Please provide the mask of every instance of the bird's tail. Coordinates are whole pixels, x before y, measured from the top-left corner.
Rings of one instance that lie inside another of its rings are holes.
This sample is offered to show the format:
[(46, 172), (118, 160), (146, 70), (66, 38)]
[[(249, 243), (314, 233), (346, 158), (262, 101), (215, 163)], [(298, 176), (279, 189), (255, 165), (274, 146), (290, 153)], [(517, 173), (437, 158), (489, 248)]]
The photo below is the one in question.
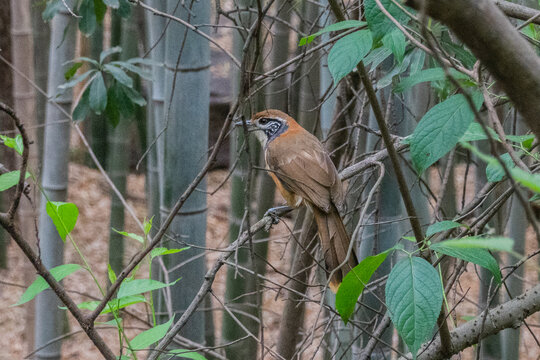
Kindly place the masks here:
[(347, 258), (350, 242), (350, 238), (346, 230), (342, 220), (336, 207), (332, 205), (331, 210), (327, 213), (313, 206), (312, 208), (318, 228), (318, 233), (320, 238), (326, 269), (329, 274), (333, 273), (330, 279), (329, 287), (335, 293), (347, 273), (359, 263), (353, 249)]

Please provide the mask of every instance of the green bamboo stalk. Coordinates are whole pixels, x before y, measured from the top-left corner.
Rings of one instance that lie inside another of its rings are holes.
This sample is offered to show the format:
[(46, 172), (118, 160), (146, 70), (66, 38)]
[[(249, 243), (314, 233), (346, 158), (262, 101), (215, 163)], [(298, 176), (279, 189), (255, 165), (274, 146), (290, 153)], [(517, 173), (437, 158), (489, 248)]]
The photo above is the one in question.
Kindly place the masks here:
[[(177, 199), (194, 179), (206, 161), (208, 140), (210, 50), (208, 42), (182, 25), (176, 22), (169, 22), (165, 39), (165, 108), (166, 115), (164, 185), (164, 199), (161, 216), (166, 216)], [(186, 251), (166, 256), (165, 261), (169, 271), (168, 276), (172, 281), (182, 277), (181, 281), (171, 287), (171, 309), (177, 317), (188, 307), (204, 280), (205, 266), (204, 252), (206, 229), (206, 182), (201, 182), (198, 187), (199, 191), (192, 194), (173, 221), (169, 229), (170, 238), (163, 244), (170, 248), (176, 248), (191, 244), (197, 246)], [(188, 1), (182, 6), (178, 6), (178, 0), (168, 0), (167, 5), (167, 12), (194, 24), (208, 24), (210, 20), (210, 1)], [(180, 334), (185, 337), (200, 343), (204, 342), (204, 312), (197, 312), (190, 319)], [(201, 31), (208, 31), (208, 27), (203, 27)], [(178, 268), (174, 267), (183, 264)]]
[[(34, 62), (32, 22), (32, 17), (29, 0), (10, 0), (11, 18), (11, 33), (12, 43), (17, 45), (11, 47), (12, 60), (19, 70), (31, 79), (34, 78)], [(21, 76), (14, 73), (13, 78), (13, 90), (14, 110), (25, 123), (28, 136), (38, 144), (37, 137), (37, 125), (35, 113), (36, 109), (36, 96), (32, 85)], [(33, 245), (35, 242), (35, 231), (34, 220), (37, 215), (35, 209), (37, 198), (35, 186), (28, 195), (32, 202), (22, 200), (18, 212), (20, 227), (23, 237)], [(32, 351), (34, 344), (34, 329), (35, 315), (33, 303), (27, 303), (25, 307), (25, 332), (29, 335), (27, 339), (27, 350)], [(30, 147), (30, 152), (28, 160), (28, 169), (36, 174), (39, 161), (39, 149), (35, 145)], [(30, 262), (24, 262), (24, 277), (25, 283), (31, 283), (34, 276)], [(4, 246), (0, 253), (5, 255), (7, 250)], [(3, 265), (7, 265), (7, 260), (4, 256), (5, 261)]]
[[(7, 248), (10, 237), (8, 233), (3, 229), (0, 229), (0, 269), (6, 269), (8, 264)], [(11, 16), (9, 3), (8, 3), (0, 8), (0, 31), (5, 34), (9, 32)], [(11, 76), (6, 76), (3, 78), (7, 81), (0, 86), (0, 98), (2, 98), (5, 103), (9, 104), (13, 103), (12, 98), (13, 93), (12, 88)], [(4, 146), (0, 146), (0, 156), (2, 164), (9, 169), (13, 167), (14, 163), (10, 160), (14, 158), (11, 150)], [(11, 42), (11, 38), (8, 36), (0, 37), (0, 47), (6, 52), (6, 56), (9, 58), (9, 53)], [(7, 120), (8, 116), (4, 114), (0, 115), (0, 131), (11, 130), (12, 126), (11, 122)], [(9, 199), (9, 195), (5, 192), (0, 192), (0, 211), (4, 212), (8, 210), (8, 205), (6, 199)], [(6, 74), (11, 73), (9, 68), (6, 64), (0, 63), (0, 72)], [(7, 121), (1, 121), (5, 119)]]
[[(46, 89), (47, 85), (49, 55), (50, 33), (50, 24), (43, 21), (42, 17), (42, 13), (44, 9), (44, 5), (36, 2), (32, 2), (31, 10), (32, 14), (32, 29), (34, 54), (33, 58), (34, 64), (34, 82), (42, 89)], [(36, 121), (38, 125), (43, 124), (46, 114), (46, 107), (47, 101), (46, 97), (40, 95), (35, 98), (35, 107)], [(43, 154), (43, 150), (44, 142), (43, 138), (44, 130), (41, 126), (37, 128), (37, 142), (36, 146), (38, 154)]]
[[(230, 151), (231, 167), (236, 162), (231, 178), (231, 205), (229, 225), (229, 241), (232, 242), (236, 240), (241, 230), (247, 205), (246, 200), (246, 190), (249, 167), (248, 156), (244, 148), (246, 139), (242, 128), (238, 128), (230, 139)], [(240, 272), (233, 268), (228, 268), (227, 272), (225, 300), (226, 304), (234, 314), (237, 319), (247, 328), (258, 333), (258, 325), (252, 316), (258, 315), (255, 306), (257, 299), (253, 294), (247, 295), (250, 286), (249, 281), (250, 275), (245, 272)], [(245, 331), (228, 313), (224, 311), (222, 325), (222, 343), (237, 342), (225, 348), (226, 356), (230, 358), (255, 358), (257, 353), (257, 342), (251, 338), (241, 341), (236, 341), (246, 335)], [(234, 261), (243, 267), (252, 268), (249, 249), (244, 248), (237, 251)], [(233, 36), (233, 54), (238, 57), (243, 56), (244, 39), (246, 35), (235, 32)], [(257, 17), (248, 11), (237, 14), (238, 25), (249, 29)], [(240, 94), (240, 81), (242, 74), (236, 70), (233, 75), (233, 98)], [(242, 0), (237, 2), (239, 9), (246, 9), (254, 7), (257, 3), (253, 0)], [(250, 112), (246, 105), (243, 114), (249, 118)], [(249, 51), (247, 57), (253, 52)]]
[[(42, 187), (48, 198), (52, 201), (65, 201), (67, 196), (68, 176), (68, 163), (70, 128), (71, 124), (67, 120), (60, 110), (53, 104), (48, 103), (46, 110), (46, 125), (44, 139), (44, 152), (42, 176)], [(49, 54), (49, 72), (47, 92), (51, 98), (57, 91), (57, 87), (65, 82), (64, 75), (65, 68), (63, 64), (74, 58), (75, 40), (76, 31), (64, 31), (73, 19), (66, 8), (62, 7), (51, 23), (51, 48)], [(40, 348), (46, 343), (62, 334), (63, 326), (61, 305), (59, 298), (49, 289), (41, 293), (36, 298), (36, 323), (35, 338), (36, 348)], [(39, 226), (41, 257), (43, 263), (48, 269), (60, 265), (63, 261), (63, 243), (53, 223), (45, 211), (46, 199), (44, 195), (41, 200)], [(35, 359), (60, 359), (61, 341), (57, 341), (37, 352)], [(67, 112), (71, 110), (72, 95), (69, 91), (55, 99), (55, 103)], [(66, 1), (67, 5), (72, 7), (73, 1)]]
[[(133, 119), (128, 119), (122, 118), (114, 129), (110, 124), (107, 124), (108, 130), (107, 146), (109, 150), (107, 154), (107, 170), (112, 181), (122, 194), (126, 194), (127, 177), (129, 170), (129, 161), (128, 157), (130, 140), (128, 135), (130, 130)], [(119, 274), (123, 267), (124, 243), (124, 237), (115, 230), (124, 230), (124, 208), (119, 198), (111, 190), (111, 208), (109, 242), (109, 263), (114, 271)], [(137, 43), (137, 25), (132, 19), (126, 20), (121, 19), (119, 15), (113, 13), (112, 39), (119, 40), (122, 48), (121, 59), (124, 60), (138, 56)]]
[[(165, 135), (161, 132), (164, 128), (165, 124), (163, 112), (164, 102), (164, 70), (163, 66), (152, 66), (151, 100), (150, 104), (151, 114), (148, 118), (148, 143), (151, 147), (148, 165), (149, 188), (150, 214), (154, 216), (153, 223), (153, 228), (158, 229), (161, 223), (161, 216), (160, 207), (164, 202), (163, 196), (164, 178), (164, 141)], [(146, 11), (145, 16), (147, 44), (147, 49), (152, 49), (150, 53), (151, 59), (159, 64), (164, 64), (165, 46), (165, 38), (160, 38), (165, 28), (165, 19)], [(163, 292), (158, 290), (152, 293), (156, 314), (161, 314), (165, 313), (165, 301), (163, 296)], [(159, 281), (164, 281), (164, 275), (159, 264), (160, 259), (155, 259), (152, 264), (152, 278)], [(148, 5), (162, 11), (166, 11), (166, 2), (159, 0), (151, 0)], [(167, 320), (163, 316), (159, 316), (160, 323)]]
[[(513, 195), (509, 214), (509, 219), (507, 227), (507, 235), (514, 240), (514, 251), (520, 254), (526, 254), (526, 233), (529, 226), (525, 210), (516, 195)], [(518, 359), (520, 354), (519, 350), (520, 342), (520, 328), (516, 329), (506, 329), (501, 332), (502, 353), (501, 360), (507, 360)], [(503, 301), (507, 301), (522, 293), (524, 289), (524, 265), (514, 271), (506, 281), (506, 284), (509, 294), (503, 290), (504, 297)], [(526, 130), (522, 116), (517, 113), (516, 120), (516, 133), (523, 134)], [(507, 265), (511, 265), (515, 261), (511, 257), (507, 257)], [(530, 2), (523, 2), (522, 5), (535, 5)]]

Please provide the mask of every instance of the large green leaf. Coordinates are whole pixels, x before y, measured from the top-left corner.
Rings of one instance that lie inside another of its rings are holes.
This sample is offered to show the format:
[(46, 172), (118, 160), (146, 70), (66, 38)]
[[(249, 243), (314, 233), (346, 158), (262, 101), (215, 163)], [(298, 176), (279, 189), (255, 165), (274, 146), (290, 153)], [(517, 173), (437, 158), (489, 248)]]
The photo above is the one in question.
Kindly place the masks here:
[[(477, 122), (472, 122), (467, 130), (463, 136), (461, 137), (460, 142), (464, 142), (484, 140), (488, 139), (488, 138), (483, 129), (481, 125)], [(488, 131), (493, 138), (497, 140), (500, 140), (498, 135), (496, 133), (492, 128), (488, 127)]]
[(130, 341), (130, 345), (133, 350), (140, 350), (148, 348), (151, 345), (162, 339), (166, 334), (172, 324), (174, 317), (166, 323), (156, 326), (137, 335), (134, 339)]
[(406, 257), (396, 264), (389, 275), (386, 286), (386, 301), (391, 319), (398, 332), (411, 351), (414, 357), (422, 344), (431, 337), (437, 319), (441, 309), (443, 299), (442, 288), (438, 272), (425, 260), (418, 257)]
[(433, 235), (436, 233), (463, 226), (466, 226), (462, 224), (457, 222), (446, 220), (444, 221), (438, 222), (433, 224), (429, 226), (426, 232), (426, 236), (428, 237)]
[(72, 116), (73, 121), (80, 121), (84, 120), (87, 116), (90, 110), (89, 100), (90, 88), (87, 88), (82, 95), (73, 111)]
[(514, 242), (512, 239), (504, 237), (489, 237), (472, 236), (459, 239), (453, 239), (447, 240), (443, 242), (446, 247), (450, 247), (458, 249), (483, 249), (495, 251), (502, 251), (511, 252), (513, 247)]
[[(419, 83), (431, 81), (444, 80), (446, 77), (444, 70), (441, 68), (431, 68), (429, 69), (421, 70), (404, 79), (394, 87), (394, 92), (402, 92), (406, 90)], [(469, 77), (453, 69), (451, 69), (450, 72), (456, 79), (466, 79)]]
[(82, 16), (79, 20), (79, 30), (87, 36), (89, 36), (93, 34), (95, 30), (97, 25), (97, 21), (95, 9), (94, 4), (94, 0), (83, 0), (79, 8), (79, 16)]
[(493, 274), (494, 278), (498, 284), (501, 284), (501, 273), (497, 261), (487, 250), (479, 248), (462, 248), (446, 245), (446, 240), (438, 243), (430, 245), (431, 249), (439, 253), (458, 258), (476, 264), (485, 268)]
[(368, 256), (350, 271), (347, 273), (338, 289), (336, 296), (336, 309), (345, 323), (347, 323), (354, 310), (357, 301), (373, 274), (386, 258), (389, 254), (389, 250), (373, 256)]
[[(457, 94), (452, 96), (431, 108), (423, 117), (415, 129), (410, 140), (411, 147), (410, 148), (413, 164), (418, 173), (421, 173), (447, 153), (454, 147), (466, 132), (474, 118), (474, 112), (470, 109), (465, 97), (461, 94)], [(473, 98), (478, 109), (482, 103), (482, 94), (476, 93)]]
[(384, 46), (391, 50), (396, 60), (400, 63), (402, 62), (405, 53), (406, 41), (405, 37), (401, 31), (397, 28), (384, 36), (382, 40)]
[[(50, 287), (43, 277), (38, 276), (34, 281), (27, 289), (20, 298), (18, 302), (12, 306), (20, 305), (29, 301), (33, 299), (37, 295), (44, 290)], [(49, 270), (51, 274), (55, 280), (60, 281), (67, 276), (82, 268), (79, 264), (64, 264), (53, 268)]]
[[(18, 184), (20, 177), (20, 172), (21, 171), (17, 170), (6, 173), (0, 175), (0, 192), (4, 191)], [(25, 179), (29, 177), (30, 175), (27, 171), (25, 178)]]
[(372, 38), (370, 30), (360, 30), (344, 37), (336, 42), (330, 51), (328, 57), (328, 64), (329, 70), (334, 80), (335, 86), (344, 77), (349, 74), (366, 55), (370, 51), (372, 44)]
[[(505, 172), (503, 168), (498, 161), (492, 161), (487, 164), (486, 169), (486, 177), (489, 182), (497, 182), (502, 180), (505, 176)], [(501, 154), (500, 158), (507, 168), (510, 169), (514, 168), (516, 166), (511, 158), (509, 153), (506, 153), (502, 155)]]
[[(377, 41), (390, 32), (397, 28), (393, 22), (385, 15), (383, 14), (374, 0), (365, 0), (364, 2), (365, 16), (369, 27), (373, 33), (373, 38)], [(409, 16), (396, 5), (394, 4), (392, 0), (380, 0), (381, 3), (386, 10), (400, 23), (405, 25), (409, 20)]]
[(316, 37), (322, 34), (329, 32), (342, 30), (347, 29), (360, 27), (366, 25), (366, 23), (362, 21), (358, 20), (347, 20), (332, 24), (315, 33), (305, 37), (302, 37), (299, 42), (298, 46), (302, 46), (311, 43), (314, 39)]
[(122, 69), (117, 66), (116, 66), (109, 64), (105, 64), (104, 66), (104, 70), (113, 76), (115, 80), (116, 80), (125, 86), (132, 88), (133, 86), (133, 81)]
[(533, 174), (525, 171), (520, 168), (516, 167), (510, 170), (511, 174), (515, 181), (524, 186), (528, 188), (532, 191), (536, 193), (540, 193), (540, 174)]
[(140, 294), (151, 291), (170, 286), (174, 285), (179, 279), (175, 281), (168, 284), (158, 281), (150, 279), (136, 279), (132, 280), (127, 280), (123, 282), (120, 286), (117, 296), (119, 298), (134, 295)]
[(48, 201), (46, 205), (46, 211), (49, 216), (52, 220), (61, 238), (65, 242), (67, 236), (74, 228), (76, 224), (79, 212), (77, 207), (74, 203), (58, 202), (54, 202)]
[(370, 51), (368, 55), (363, 59), (364, 63), (366, 66), (371, 65), (371, 69), (375, 69), (378, 66), (386, 59), (391, 55), (392, 55), (392, 51), (389, 49), (385, 47), (380, 47)]
[(107, 91), (102, 73), (98, 72), (90, 85), (89, 101), (89, 105), (92, 110), (97, 114), (101, 114), (105, 110), (107, 103)]

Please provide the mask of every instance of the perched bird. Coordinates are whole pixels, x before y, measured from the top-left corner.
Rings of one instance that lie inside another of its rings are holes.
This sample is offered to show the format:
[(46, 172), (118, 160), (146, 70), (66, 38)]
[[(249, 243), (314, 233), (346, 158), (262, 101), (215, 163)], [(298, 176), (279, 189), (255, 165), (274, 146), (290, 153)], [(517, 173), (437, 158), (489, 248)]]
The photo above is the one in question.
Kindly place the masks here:
[(343, 278), (358, 262), (353, 250), (347, 257), (350, 240), (338, 210), (343, 205), (344, 195), (341, 181), (336, 169), (324, 147), (318, 139), (299, 125), (292, 117), (278, 110), (265, 110), (254, 115), (247, 125), (254, 129), (254, 133), (262, 144), (267, 167), (270, 175), (289, 206), (297, 208), (303, 203), (311, 209), (314, 215), (317, 225), (327, 272), (332, 274), (329, 285), (332, 291), (336, 292)]

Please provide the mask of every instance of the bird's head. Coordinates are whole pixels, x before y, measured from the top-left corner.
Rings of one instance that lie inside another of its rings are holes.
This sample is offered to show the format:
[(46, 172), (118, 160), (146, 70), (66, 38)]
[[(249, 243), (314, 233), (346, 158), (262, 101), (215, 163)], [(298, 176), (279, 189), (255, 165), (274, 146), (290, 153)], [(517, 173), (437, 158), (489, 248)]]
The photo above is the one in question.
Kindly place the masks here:
[[(285, 132), (294, 121), (290, 116), (281, 111), (280, 110), (269, 110), (265, 110), (255, 114), (251, 120), (245, 121), (251, 131), (253, 131), (263, 146), (264, 147), (270, 142)], [(238, 126), (243, 123), (237, 122)]]

